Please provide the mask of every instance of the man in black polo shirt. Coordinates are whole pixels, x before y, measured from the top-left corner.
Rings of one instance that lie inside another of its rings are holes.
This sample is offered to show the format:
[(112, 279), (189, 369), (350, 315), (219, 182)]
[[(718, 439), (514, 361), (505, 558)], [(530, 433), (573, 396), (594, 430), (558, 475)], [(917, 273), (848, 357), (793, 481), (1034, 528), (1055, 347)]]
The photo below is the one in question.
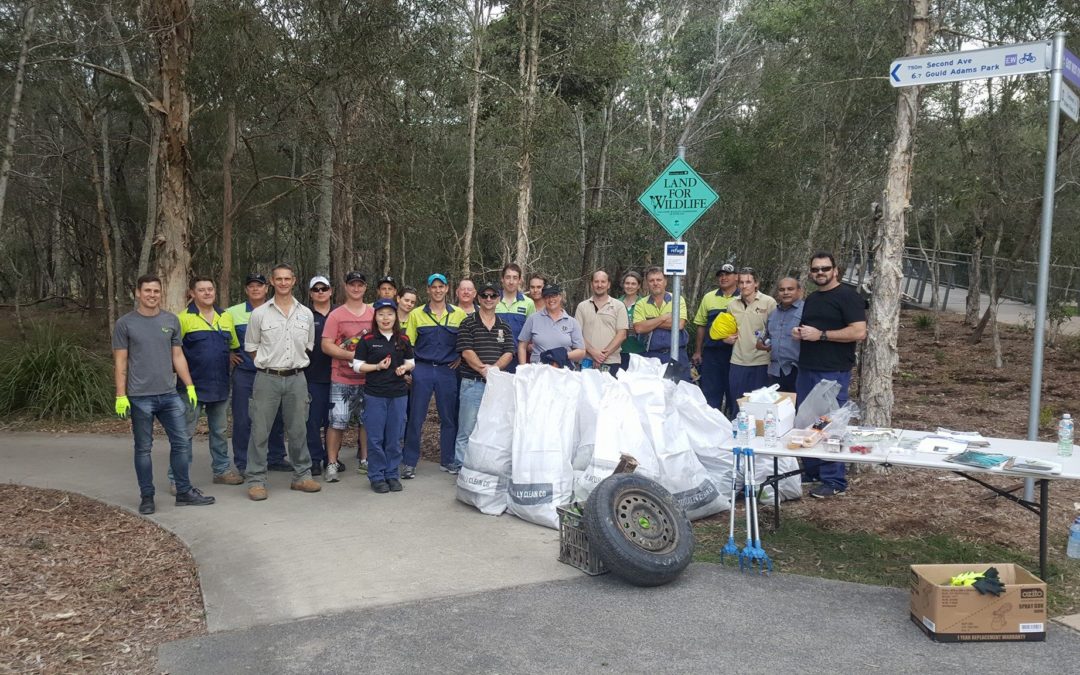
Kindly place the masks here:
[(458, 430), (455, 445), (454, 474), (461, 468), (470, 435), (476, 425), (477, 415), (486, 385), (485, 378), (490, 370), (503, 370), (512, 362), (515, 348), (510, 326), (496, 315), (495, 309), (499, 302), (500, 292), (494, 283), (484, 283), (480, 286), (478, 311), (462, 321), (457, 337), (456, 348), (461, 355)]

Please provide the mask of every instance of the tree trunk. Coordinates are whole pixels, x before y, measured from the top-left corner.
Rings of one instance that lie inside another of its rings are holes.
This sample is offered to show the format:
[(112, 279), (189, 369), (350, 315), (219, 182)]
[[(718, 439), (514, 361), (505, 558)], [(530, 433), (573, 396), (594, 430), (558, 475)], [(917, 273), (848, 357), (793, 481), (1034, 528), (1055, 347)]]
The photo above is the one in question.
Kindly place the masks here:
[(218, 301), (223, 306), (228, 306), (231, 274), (234, 209), (233, 185), (231, 168), (236, 148), (236, 107), (234, 102), (230, 101), (228, 105), (226, 137), (222, 163), (223, 195), (222, 224), (222, 259), (217, 292)]
[(120, 301), (120, 291), (124, 286), (125, 281), (121, 233), (119, 221), (112, 196), (111, 184), (112, 176), (111, 160), (109, 112), (106, 108), (102, 113), (101, 124), (102, 182), (102, 190), (106, 212), (111, 226), (113, 281), (111, 288), (111, 297), (110, 308)]
[[(914, 136), (919, 110), (920, 87), (907, 87), (899, 89), (897, 105), (895, 137), (891, 148), (885, 188), (882, 197), (883, 215), (878, 228), (873, 279), (873, 292), (868, 319), (868, 336), (864, 354), (861, 388), (865, 424), (889, 427), (894, 400), (892, 378), (898, 361), (897, 352), (902, 266), (906, 229), (906, 212), (909, 207), (910, 183), (913, 161)], [(925, 54), (930, 41), (929, 0), (911, 0), (912, 14), (907, 37), (907, 55)]]
[(518, 186), (515, 263), (528, 268), (530, 251), (530, 221), (532, 202), (532, 159), (533, 125), (535, 121), (538, 92), (538, 82), (540, 22), (539, 0), (528, 0), (523, 2), (519, 19), (519, 86), (520, 106), (519, 123), (520, 151), (518, 163)]
[(321, 175), (320, 183), (321, 187), (318, 226), (316, 237), (315, 265), (314, 272), (321, 274), (330, 274), (330, 255), (334, 194), (334, 147), (332, 143), (328, 143), (323, 151)]
[(160, 148), (161, 178), (158, 210), (161, 244), (157, 265), (164, 286), (163, 307), (172, 312), (180, 311), (186, 303), (187, 282), (191, 264), (189, 241), (193, 219), (193, 207), (190, 179), (194, 168), (189, 148), (190, 102), (186, 80), (193, 49), (193, 20), (194, 0), (152, 0), (151, 5), (158, 52), (164, 114)]
[(28, 56), (29, 46), (34, 28), (34, 7), (32, 3), (25, 11), (23, 19), (23, 28), (19, 55), (15, 71), (12, 101), (7, 121), (5, 143), (3, 151), (3, 157), (0, 161), (0, 245), (2, 247), (3, 219), (7, 188), (14, 150), (15, 138), (24, 85), (25, 68)]
[(588, 200), (587, 162), (586, 149), (586, 127), (583, 112), (579, 104), (574, 107), (575, 124), (577, 132), (578, 147), (579, 201), (578, 230), (582, 255), (579, 280), (583, 287), (582, 292), (587, 294), (589, 286), (588, 278), (592, 236), (587, 222)]
[(95, 121), (92, 114), (88, 109), (84, 108), (84, 117), (87, 145), (90, 153), (91, 179), (95, 196), (96, 218), (105, 262), (106, 292), (106, 302), (108, 310), (109, 334), (112, 334), (116, 321), (116, 294), (113, 256), (110, 244), (108, 217), (103, 191), (101, 173), (99, 172), (94, 130)]
[(981, 306), (982, 250), (985, 238), (985, 225), (982, 214), (977, 214), (977, 220), (971, 247), (971, 255), (968, 270), (968, 289), (965, 310), (965, 324), (972, 327), (978, 324)]
[[(480, 71), (482, 64), (482, 30), (484, 26), (484, 0), (473, 0), (473, 10), (470, 18), (473, 59), (472, 63), (473, 79), (468, 101), (469, 116), (468, 129), (466, 222), (462, 239), (462, 275), (464, 279), (471, 276), (471, 258), (473, 234), (475, 222), (475, 207), (476, 195), (475, 184), (477, 134), (482, 88)], [(386, 265), (389, 269), (389, 231), (386, 244), (387, 248)]]

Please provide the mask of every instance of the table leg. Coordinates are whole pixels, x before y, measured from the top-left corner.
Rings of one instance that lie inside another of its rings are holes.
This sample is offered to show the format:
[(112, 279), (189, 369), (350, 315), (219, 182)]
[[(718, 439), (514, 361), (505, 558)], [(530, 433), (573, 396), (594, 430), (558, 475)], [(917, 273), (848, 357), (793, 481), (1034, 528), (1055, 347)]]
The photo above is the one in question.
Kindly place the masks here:
[(1049, 479), (1040, 479), (1040, 486), (1039, 536), (1040, 537), (1039, 550), (1040, 577), (1044, 582), (1048, 582), (1047, 575), (1047, 532), (1049, 505)]
[[(780, 507), (779, 484), (778, 482), (773, 485), (774, 493), (774, 529), (779, 529), (780, 525)], [(773, 460), (774, 466), (774, 476), (779, 474), (778, 467), (778, 457), (774, 456)]]

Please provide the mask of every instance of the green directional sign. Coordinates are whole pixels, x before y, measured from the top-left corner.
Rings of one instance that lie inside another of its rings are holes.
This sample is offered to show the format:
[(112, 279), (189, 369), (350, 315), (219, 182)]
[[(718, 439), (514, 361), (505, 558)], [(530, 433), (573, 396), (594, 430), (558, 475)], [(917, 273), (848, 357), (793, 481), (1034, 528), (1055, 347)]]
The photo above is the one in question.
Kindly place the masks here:
[(718, 196), (706, 182), (682, 158), (676, 158), (639, 197), (638, 201), (672, 237), (679, 238), (718, 200)]

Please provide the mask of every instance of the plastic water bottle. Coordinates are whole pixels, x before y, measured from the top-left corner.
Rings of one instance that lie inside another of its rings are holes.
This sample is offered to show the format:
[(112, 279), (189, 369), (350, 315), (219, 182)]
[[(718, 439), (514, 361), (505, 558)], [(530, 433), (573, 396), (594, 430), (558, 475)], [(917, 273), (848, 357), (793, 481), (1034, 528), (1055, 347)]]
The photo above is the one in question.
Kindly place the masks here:
[(1071, 457), (1073, 453), (1074, 424), (1070, 414), (1065, 412), (1060, 422), (1058, 428), (1058, 455), (1064, 457)]
[(1070, 527), (1067, 548), (1067, 556), (1076, 559), (1080, 559), (1080, 517), (1077, 517)]
[(581, 370), (586, 370), (592, 368), (593, 364), (593, 360), (587, 356), (580, 362), (580, 366)]
[(773, 448), (777, 447), (777, 424), (775, 416), (770, 410), (766, 414), (764, 421), (764, 442), (766, 448)]
[(739, 412), (736, 421), (737, 436), (736, 437), (738, 442), (745, 445), (750, 443), (750, 422), (748, 413), (744, 412)]

